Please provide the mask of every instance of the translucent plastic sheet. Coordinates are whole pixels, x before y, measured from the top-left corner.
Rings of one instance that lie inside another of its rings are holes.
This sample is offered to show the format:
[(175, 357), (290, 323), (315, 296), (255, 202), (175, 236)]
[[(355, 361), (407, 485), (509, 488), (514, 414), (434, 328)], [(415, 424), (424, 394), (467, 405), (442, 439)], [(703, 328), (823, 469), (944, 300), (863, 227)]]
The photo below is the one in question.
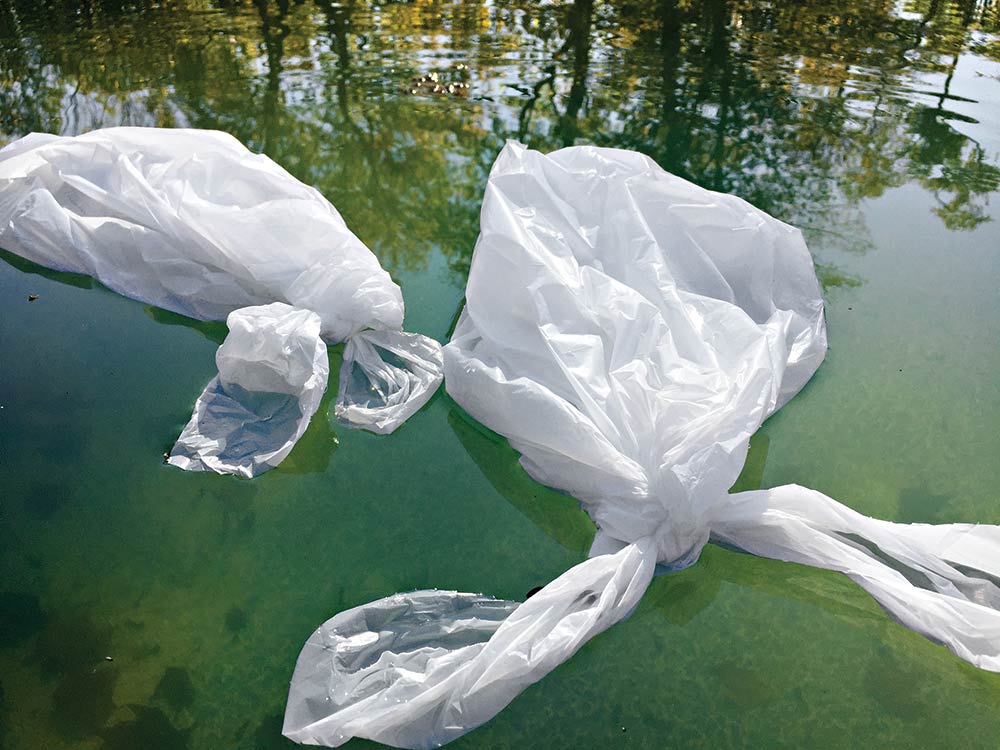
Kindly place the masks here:
[[(826, 341), (822, 298), (810, 256), (799, 232), (733, 196), (714, 194), (667, 173), (637, 153), (587, 147), (568, 148), (546, 156), (512, 143), (498, 157), (487, 184), (463, 314), (444, 353), (446, 389), (469, 414), (510, 441), (532, 478), (574, 495), (599, 527), (590, 556), (517, 608), (476, 653), (460, 653), (425, 670), (408, 667), (406, 699), (396, 702), (392, 676), (411, 657), (389, 647), (369, 653), (368, 691), (362, 705), (342, 673), (300, 658), (290, 689), (286, 733), (296, 740), (334, 746), (355, 735), (405, 747), (431, 747), (455, 738), (496, 714), (525, 686), (541, 678), (587, 640), (628, 614), (655, 572), (693, 564), (709, 538), (750, 553), (842, 571), (868, 590), (894, 618), (983, 668), (1000, 670), (1000, 528), (989, 526), (908, 526), (866, 518), (823, 495), (795, 486), (727, 495), (747, 456), (749, 437), (808, 381), (825, 356)], [(443, 639), (450, 627), (446, 617), (425, 612)], [(339, 702), (320, 701), (323, 694), (348, 696)]]
[[(90, 275), (118, 293), (197, 319), (223, 319), (236, 309), (278, 301), (316, 314), (324, 341), (340, 342), (369, 329), (400, 332), (404, 314), (401, 292), (366, 246), (347, 227), (337, 210), (316, 190), (300, 182), (266, 156), (251, 153), (233, 137), (216, 131), (145, 128), (111, 128), (69, 138), (34, 133), (0, 150), (0, 246), (46, 267)], [(207, 388), (175, 454), (190, 456), (184, 468), (229, 471), (212, 447), (218, 434), (198, 435), (208, 409), (219, 415), (224, 408), (215, 381)], [(375, 420), (365, 415), (359, 425), (389, 432), (429, 398), (440, 379), (440, 367), (432, 378), (427, 371), (437, 363), (428, 354), (413, 375), (421, 387), (393, 388), (393, 397)], [(254, 435), (234, 434), (236, 409), (226, 428), (229, 447), (239, 443), (248, 451), (258, 439), (266, 450), (256, 457), (245, 454), (238, 464), (264, 470), (283, 458), (271, 450), (280, 436), (264, 436), (269, 424), (283, 431), (288, 420), (250, 419)], [(440, 354), (437, 342), (409, 333), (423, 349)], [(345, 421), (352, 424), (351, 398), (344, 395)], [(194, 445), (207, 448), (196, 455), (190, 453)], [(379, 365), (372, 359), (365, 366), (373, 370)], [(268, 401), (263, 410), (279, 408)]]

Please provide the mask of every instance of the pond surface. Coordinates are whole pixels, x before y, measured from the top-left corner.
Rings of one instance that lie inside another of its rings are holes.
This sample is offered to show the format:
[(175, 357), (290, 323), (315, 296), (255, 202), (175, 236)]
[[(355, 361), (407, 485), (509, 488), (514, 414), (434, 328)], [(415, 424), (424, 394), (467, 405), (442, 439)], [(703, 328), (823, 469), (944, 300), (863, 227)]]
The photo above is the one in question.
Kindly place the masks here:
[[(329, 197), (404, 289), (408, 328), (445, 340), (461, 304), (487, 169), (507, 138), (545, 150), (580, 142), (637, 149), (697, 184), (738, 194), (806, 232), (826, 292), (831, 350), (812, 383), (756, 436), (741, 488), (800, 482), (874, 516), (901, 521), (1000, 523), (1000, 10), (991, 2), (638, 0), (616, 3), (362, 3), (181, 0), (0, 0), (0, 144), (34, 130), (70, 134), (116, 124), (220, 128), (268, 155)], [(593, 528), (574, 502), (530, 481), (507, 445), (468, 419), (443, 392), (390, 438), (344, 429), (328, 419), (334, 387), (300, 443), (281, 467), (253, 481), (178, 471), (161, 463), (209, 378), (225, 325), (197, 323), (117, 296), (84, 279), (44, 271), (3, 253), (0, 275), (0, 747), (156, 750), (292, 747), (279, 733), (287, 686), (298, 650), (312, 629), (339, 610), (398, 591), (437, 586), (518, 599), (585, 557)], [(1000, 743), (1000, 675), (977, 670), (889, 620), (862, 590), (840, 575), (708, 548), (694, 568), (655, 580), (634, 617), (603, 635), (454, 748), (996, 748)], [(334, 384), (339, 347), (330, 350)]]

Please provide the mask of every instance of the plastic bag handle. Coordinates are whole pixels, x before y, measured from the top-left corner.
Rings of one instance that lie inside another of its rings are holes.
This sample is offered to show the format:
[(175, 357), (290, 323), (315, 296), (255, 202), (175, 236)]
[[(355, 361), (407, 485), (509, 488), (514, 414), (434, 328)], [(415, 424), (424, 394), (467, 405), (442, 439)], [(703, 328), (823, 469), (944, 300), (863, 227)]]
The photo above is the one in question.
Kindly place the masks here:
[(1000, 526), (965, 524), (900, 524), (869, 518), (818, 492), (795, 484), (770, 489), (733, 494), (720, 504), (712, 523), (712, 540), (763, 557), (799, 563), (842, 572), (868, 591), (894, 620), (933, 641), (942, 644), (962, 659), (990, 672), (1000, 670)]
[[(595, 557), (578, 564), (521, 603), (485, 599), (471, 594), (426, 591), (399, 594), (341, 613), (316, 630), (302, 649), (292, 678), (282, 734), (297, 742), (335, 747), (356, 736), (403, 748), (434, 748), (450, 741), (491, 719), (525, 689), (571, 657), (584, 643), (631, 614), (651, 581), (655, 565), (655, 544), (648, 538), (612, 554)], [(462, 605), (470, 600), (491, 605), (495, 611), (507, 610), (498, 626)]]

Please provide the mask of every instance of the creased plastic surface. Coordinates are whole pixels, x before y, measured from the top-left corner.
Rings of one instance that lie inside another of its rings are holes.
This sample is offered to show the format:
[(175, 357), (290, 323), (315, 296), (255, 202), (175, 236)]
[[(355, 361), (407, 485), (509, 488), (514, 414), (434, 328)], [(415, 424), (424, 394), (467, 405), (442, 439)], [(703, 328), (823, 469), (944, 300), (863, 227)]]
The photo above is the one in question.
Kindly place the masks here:
[(338, 419), (380, 434), (389, 434), (427, 402), (439, 386), (443, 377), (443, 361), (440, 343), (415, 333), (379, 330), (362, 332), (352, 337), (345, 346), (335, 413)]
[(187, 470), (206, 470), (252, 477), (276, 465), (285, 458), (304, 431), (318, 407), (328, 381), (329, 365), (326, 346), (320, 336), (321, 321), (316, 313), (279, 303), (264, 306), (242, 308), (228, 315), (229, 334), (216, 353), (218, 373), (198, 399), (191, 419), (182, 432), (171, 452), (168, 462)]
[[(370, 329), (399, 332), (405, 312), (400, 291), (367, 247), (350, 231), (336, 209), (315, 189), (303, 184), (264, 155), (253, 154), (231, 136), (217, 131), (145, 128), (111, 128), (69, 138), (33, 133), (0, 150), (0, 246), (46, 267), (90, 275), (121, 294), (197, 319), (223, 319), (237, 309), (278, 301), (316, 314), (324, 340), (339, 343)], [(184, 437), (174, 452), (183, 468), (228, 471), (229, 461), (211, 453), (210, 442), (218, 439), (225, 413), (227, 449), (238, 474), (274, 466), (287, 451), (271, 450), (282, 435), (264, 435), (269, 425), (283, 434), (289, 418), (271, 398), (243, 396), (231, 404), (225, 400), (236, 392), (213, 381), (200, 399)], [(391, 430), (426, 401), (441, 375), (429, 357), (407, 389), (391, 387), (391, 401), (374, 416), (347, 411), (343, 421), (354, 426)], [(191, 454), (195, 433), (211, 414), (216, 432), (200, 435), (200, 449)], [(248, 433), (240, 436), (235, 430), (242, 408), (247, 409)], [(263, 452), (236, 458), (237, 452), (250, 450), (257, 441)], [(264, 413), (280, 414), (280, 418), (267, 420)], [(197, 454), (198, 460), (179, 460)]]
[(322, 332), (327, 341), (341, 341), (366, 328), (401, 328), (403, 319), (402, 293), (367, 247), (350, 231), (335, 208), (316, 190), (300, 182), (266, 156), (253, 154), (228, 133), (203, 130), (142, 128), (110, 128), (72, 137), (31, 134), (0, 151), (0, 246), (46, 267), (90, 275), (118, 293), (197, 319), (223, 320), (233, 309), (279, 301), (316, 312), (322, 320)]
[(282, 733), (301, 743), (338, 746), (355, 735), (398, 747), (429, 748), (451, 740), (492, 717), (520, 692), (576, 652), (584, 642), (626, 616), (634, 608), (653, 575), (652, 556), (643, 555), (639, 545), (631, 545), (617, 554), (587, 560), (546, 586), (523, 604), (452, 592), (423, 591), (399, 594), (341, 613), (324, 624), (308, 640), (299, 657), (292, 681)]
[[(290, 737), (333, 746), (351, 733), (406, 747), (428, 747), (451, 739), (491, 718), (524, 686), (540, 678), (589, 638), (628, 612), (600, 595), (586, 616), (571, 614), (558, 622), (556, 642), (549, 640), (547, 612), (568, 610), (587, 585), (561, 587), (596, 567), (628, 579), (629, 602), (637, 601), (657, 565), (663, 570), (692, 564), (710, 538), (747, 552), (842, 571), (864, 586), (893, 617), (983, 668), (998, 669), (997, 589), (998, 527), (910, 526), (871, 520), (821, 495), (795, 486), (728, 496), (745, 460), (749, 439), (765, 419), (801, 389), (821, 363), (827, 347), (822, 298), (810, 255), (799, 232), (735, 197), (711, 192), (664, 172), (645, 156), (625, 151), (576, 146), (546, 156), (512, 143), (499, 155), (487, 184), (464, 310), (444, 354), (446, 389), (470, 415), (508, 439), (535, 480), (573, 494), (599, 526), (589, 560), (575, 567), (532, 599), (510, 616), (523, 636), (504, 641), (505, 623), (482, 649), (495, 659), (517, 661), (524, 670), (489, 673), (487, 692), (477, 682), (448, 693), (434, 720), (407, 729), (423, 696), (336, 725), (336, 732), (322, 731), (325, 706), (312, 703), (314, 732)], [(302, 656), (291, 686), (288, 711), (299, 711)], [(326, 689), (337, 691), (343, 677), (326, 669)], [(461, 677), (434, 675), (444, 683)], [(464, 665), (448, 664), (457, 676)]]

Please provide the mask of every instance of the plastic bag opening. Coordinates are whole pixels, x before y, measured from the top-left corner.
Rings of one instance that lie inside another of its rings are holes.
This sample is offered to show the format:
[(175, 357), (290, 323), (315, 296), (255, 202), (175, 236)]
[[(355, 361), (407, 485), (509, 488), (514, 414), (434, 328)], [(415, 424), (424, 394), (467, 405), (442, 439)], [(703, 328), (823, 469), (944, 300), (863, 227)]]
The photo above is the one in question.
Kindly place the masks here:
[(289, 453), (306, 429), (321, 400), (327, 385), (329, 368), (326, 345), (320, 336), (321, 320), (315, 313), (279, 303), (263, 306), (243, 308), (230, 314), (227, 320), (230, 332), (215, 354), (219, 373), (207, 386), (197, 401), (191, 418), (172, 450), (167, 462), (186, 470), (234, 474), (250, 478), (278, 465)]
[(390, 434), (430, 399), (443, 379), (443, 359), (440, 343), (423, 335), (393, 330), (369, 330), (352, 336), (345, 346), (335, 413), (338, 420), (348, 426), (362, 428), (380, 434)]

